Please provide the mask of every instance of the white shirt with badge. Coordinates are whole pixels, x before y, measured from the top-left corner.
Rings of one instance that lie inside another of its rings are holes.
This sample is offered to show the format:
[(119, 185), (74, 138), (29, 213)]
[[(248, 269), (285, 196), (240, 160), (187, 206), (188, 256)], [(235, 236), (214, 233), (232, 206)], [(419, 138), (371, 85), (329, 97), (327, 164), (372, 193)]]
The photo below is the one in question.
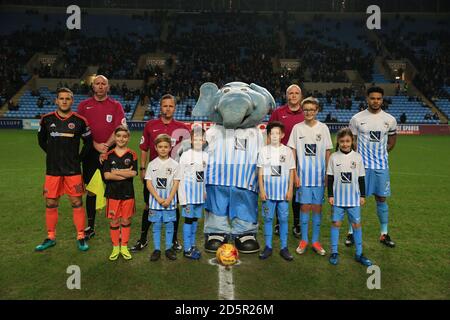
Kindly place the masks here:
[(205, 202), (204, 196), (205, 190), (205, 176), (206, 166), (208, 162), (208, 154), (202, 150), (198, 151), (190, 149), (181, 154), (179, 165), (175, 179), (180, 181), (178, 192), (178, 196), (180, 205), (195, 204), (201, 204)]
[(360, 206), (360, 200), (359, 177), (365, 176), (365, 169), (363, 163), (362, 157), (359, 153), (352, 150), (347, 155), (339, 150), (331, 155), (330, 158), (327, 170), (327, 175), (334, 175), (334, 181), (333, 189), (334, 199), (334, 205), (340, 207), (355, 207)]
[(365, 168), (372, 169), (388, 169), (388, 157), (387, 146), (388, 136), (396, 134), (397, 121), (393, 116), (387, 113), (382, 110), (375, 114), (366, 109), (354, 115), (351, 120), (349, 126), (353, 134), (357, 136), (357, 150), (362, 156), (364, 162)]
[(291, 149), (282, 144), (280, 146), (276, 147), (272, 145), (267, 145), (263, 147), (258, 156), (258, 160), (257, 167), (263, 169), (263, 179), (265, 192), (268, 200), (286, 200), (286, 196), (289, 186), (290, 169), (295, 169), (295, 160)]
[[(151, 181), (154, 188), (160, 197), (164, 199), (168, 198), (172, 189), (175, 175), (176, 175), (178, 168), (178, 163), (174, 159), (170, 158), (163, 160), (158, 157), (149, 163), (146, 171), (145, 180)], [(153, 210), (172, 210), (176, 208), (177, 204), (177, 196), (176, 193), (169, 207), (166, 208), (160, 205), (154, 197), (150, 193), (149, 204), (149, 208)]]
[(297, 159), (297, 169), (301, 182), (301, 186), (310, 187), (320, 187), (324, 185), (326, 166), (326, 151), (333, 148), (330, 132), (326, 124), (319, 121), (317, 121), (315, 125), (311, 127), (304, 122), (299, 123), (294, 126), (289, 139), (288, 146), (292, 148), (296, 149)]

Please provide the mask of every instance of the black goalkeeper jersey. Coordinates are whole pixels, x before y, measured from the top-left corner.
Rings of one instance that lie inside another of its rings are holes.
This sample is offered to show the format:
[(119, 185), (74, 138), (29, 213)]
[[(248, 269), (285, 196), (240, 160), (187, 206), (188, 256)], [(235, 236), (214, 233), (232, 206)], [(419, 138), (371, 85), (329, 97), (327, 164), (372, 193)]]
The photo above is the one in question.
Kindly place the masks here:
[(38, 141), (40, 146), (46, 153), (46, 174), (54, 176), (68, 176), (81, 174), (81, 169), (80, 162), (82, 156), (79, 151), (80, 147), (80, 139), (83, 139), (84, 144), (82, 153), (84, 153), (92, 147), (92, 139), (90, 130), (86, 119), (75, 113), (71, 113), (65, 118), (60, 117), (56, 111), (42, 116), (40, 123), (40, 127), (38, 133)]
[[(111, 172), (118, 169), (131, 169), (138, 172), (137, 155), (134, 151), (128, 149), (126, 153), (121, 156), (117, 155), (114, 150), (108, 151), (106, 160), (103, 163), (103, 172)], [(124, 200), (134, 198), (133, 178), (129, 178), (124, 180), (119, 181), (111, 180), (106, 180), (106, 184), (105, 197), (111, 199)]]

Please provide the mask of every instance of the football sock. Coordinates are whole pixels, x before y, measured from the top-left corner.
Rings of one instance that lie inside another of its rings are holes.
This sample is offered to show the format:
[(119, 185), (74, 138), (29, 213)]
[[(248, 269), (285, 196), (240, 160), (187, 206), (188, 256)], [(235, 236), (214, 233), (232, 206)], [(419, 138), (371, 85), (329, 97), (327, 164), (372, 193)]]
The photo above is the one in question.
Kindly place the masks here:
[[(273, 229), (272, 231), (272, 229), (273, 219), (264, 219), (264, 231), (265, 245), (270, 248), (272, 248)], [(280, 231), (280, 236), (281, 234), (281, 229)]]
[(309, 212), (301, 212), (300, 215), (301, 230), (302, 236), (302, 240), (308, 242), (308, 234), (309, 216)]
[(361, 255), (362, 253), (362, 228), (360, 227), (358, 228), (354, 228), (354, 234), (353, 232), (354, 237), (356, 252), (357, 255)]
[(47, 206), (46, 211), (46, 225), (48, 234), (48, 238), (52, 240), (55, 240), (56, 236), (56, 227), (58, 219), (58, 209), (57, 207), (49, 208)]
[(162, 222), (160, 221), (153, 223), (153, 235), (154, 249), (157, 250), (161, 250), (160, 245), (161, 240), (161, 236)]
[(191, 247), (196, 245), (196, 235), (198, 223), (197, 221), (194, 221), (191, 226)]
[(294, 198), (292, 202), (293, 218), (293, 222), (295, 227), (296, 226), (300, 224), (300, 203), (296, 202), (295, 199), (295, 195), (294, 193)]
[(313, 212), (312, 221), (312, 228), (313, 226), (312, 235), (312, 243), (318, 242), (319, 240), (321, 223), (322, 215), (321, 213), (317, 213)]
[(174, 222), (169, 222), (165, 223), (165, 249), (167, 250), (171, 248), (172, 248), (174, 233)]
[(192, 224), (184, 223), (183, 226), (183, 233), (184, 251), (187, 252), (188, 252), (192, 245), (191, 243), (192, 229)]
[(88, 196), (90, 195), (86, 196), (86, 208), (88, 220), (88, 226), (92, 229), (96, 228), (95, 227), (96, 206), (96, 196)]
[(110, 224), (110, 234), (113, 246), (119, 246), (120, 238), (120, 228), (119, 224), (116, 225)]
[(85, 210), (82, 206), (77, 208), (73, 208), (73, 219), (77, 232), (77, 240), (82, 239), (84, 238), (85, 218)]
[(380, 225), (380, 233), (383, 234), (387, 234), (388, 232), (388, 206), (386, 202), (377, 202), (379, 201), (376, 202), (377, 208), (377, 214), (379, 219)]
[(339, 233), (339, 228), (332, 225), (331, 228), (331, 253), (338, 253), (338, 249)]
[(144, 209), (142, 214), (141, 229), (141, 235), (140, 237), (141, 243), (145, 243), (147, 241), (147, 237), (149, 229), (151, 225), (151, 223), (148, 219), (149, 213), (149, 209)]
[(176, 240), (177, 241), (178, 228), (180, 217), (180, 211), (177, 205), (176, 212), (176, 221), (172, 223), (173, 227), (173, 237), (172, 242), (173, 244)]
[(121, 224), (121, 246), (122, 246), (126, 247), (128, 243), (130, 237), (131, 223), (130, 223), (126, 225)]
[(280, 221), (279, 237), (280, 235), (280, 245), (281, 249), (285, 248), (287, 247), (288, 233), (288, 221), (283, 219), (282, 219), (278, 221)]

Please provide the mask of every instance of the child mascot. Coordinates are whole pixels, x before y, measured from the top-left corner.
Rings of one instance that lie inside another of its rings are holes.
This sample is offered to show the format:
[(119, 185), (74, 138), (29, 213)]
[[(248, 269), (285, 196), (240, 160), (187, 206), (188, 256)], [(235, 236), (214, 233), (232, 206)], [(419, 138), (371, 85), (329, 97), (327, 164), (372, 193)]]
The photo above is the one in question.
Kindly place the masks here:
[(206, 131), (207, 149), (209, 159), (207, 164), (205, 177), (206, 185), (206, 208), (204, 228), (205, 238), (205, 250), (209, 252), (215, 252), (222, 244), (227, 243), (230, 239), (235, 241), (236, 248), (243, 253), (254, 253), (259, 251), (260, 247), (256, 238), (258, 227), (258, 190), (257, 159), (258, 153), (264, 144), (263, 134), (257, 126), (275, 105), (274, 98), (266, 89), (255, 84), (248, 84), (241, 82), (232, 82), (225, 85), (220, 89), (213, 83), (206, 82), (201, 86), (199, 98), (193, 111), (193, 116), (205, 117), (216, 124)]

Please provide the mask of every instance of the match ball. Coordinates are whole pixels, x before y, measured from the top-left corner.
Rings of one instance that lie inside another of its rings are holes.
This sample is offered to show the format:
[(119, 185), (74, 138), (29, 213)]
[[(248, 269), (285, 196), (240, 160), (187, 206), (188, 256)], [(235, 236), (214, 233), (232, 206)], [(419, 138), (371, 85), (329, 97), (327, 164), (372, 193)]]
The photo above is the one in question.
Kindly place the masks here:
[(239, 258), (238, 250), (236, 249), (234, 245), (230, 244), (223, 244), (223, 245), (219, 247), (216, 253), (216, 258), (219, 264), (223, 265), (224, 266), (230, 266), (236, 264)]

